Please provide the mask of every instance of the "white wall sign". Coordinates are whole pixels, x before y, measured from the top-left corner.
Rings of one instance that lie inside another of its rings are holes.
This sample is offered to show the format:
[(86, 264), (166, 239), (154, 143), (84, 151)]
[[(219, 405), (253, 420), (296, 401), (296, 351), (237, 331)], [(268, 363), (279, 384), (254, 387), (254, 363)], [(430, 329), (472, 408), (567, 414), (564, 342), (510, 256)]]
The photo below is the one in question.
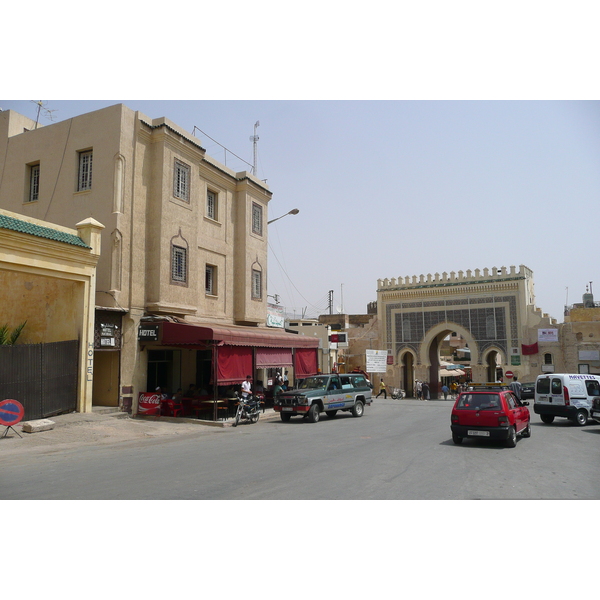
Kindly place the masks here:
[(600, 351), (598, 350), (580, 350), (579, 353), (579, 360), (598, 361), (600, 360)]
[(387, 370), (387, 358), (388, 354), (387, 350), (376, 350), (366, 349), (366, 371), (369, 373), (385, 373)]
[(558, 342), (558, 329), (538, 329), (538, 342)]

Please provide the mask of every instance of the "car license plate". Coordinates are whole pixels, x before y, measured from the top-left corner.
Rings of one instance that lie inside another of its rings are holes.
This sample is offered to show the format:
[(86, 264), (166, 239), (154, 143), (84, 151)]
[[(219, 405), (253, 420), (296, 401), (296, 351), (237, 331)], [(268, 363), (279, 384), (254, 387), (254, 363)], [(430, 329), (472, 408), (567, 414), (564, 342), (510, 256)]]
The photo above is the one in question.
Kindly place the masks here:
[(293, 411), (293, 408), (291, 407), (282, 407), (282, 410), (285, 411), (291, 411), (289, 412)]
[(489, 437), (490, 433), (489, 431), (472, 430), (468, 430), (467, 434), (470, 436), (478, 436)]

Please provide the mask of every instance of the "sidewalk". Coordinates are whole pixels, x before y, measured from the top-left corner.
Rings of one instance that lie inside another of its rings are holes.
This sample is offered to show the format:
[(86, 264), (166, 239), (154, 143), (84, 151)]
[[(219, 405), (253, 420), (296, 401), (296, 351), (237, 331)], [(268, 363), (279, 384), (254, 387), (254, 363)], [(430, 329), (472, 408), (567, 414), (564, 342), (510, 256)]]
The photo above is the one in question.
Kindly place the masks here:
[[(158, 417), (132, 417), (126, 412), (107, 412), (107, 407), (94, 407), (91, 413), (72, 413), (54, 416), (47, 419), (54, 422), (54, 429), (32, 433), (22, 431), (23, 421), (8, 431), (6, 437), (0, 438), (0, 458), (13, 454), (21, 454), (25, 452), (48, 453), (84, 445), (111, 444), (139, 439), (158, 438), (196, 434), (205, 435), (232, 426), (232, 418), (225, 421), (206, 421), (190, 418)], [(271, 408), (260, 414), (259, 422), (279, 419), (279, 415)], [(0, 436), (5, 433), (6, 428), (0, 425)], [(240, 427), (246, 424), (241, 422)]]

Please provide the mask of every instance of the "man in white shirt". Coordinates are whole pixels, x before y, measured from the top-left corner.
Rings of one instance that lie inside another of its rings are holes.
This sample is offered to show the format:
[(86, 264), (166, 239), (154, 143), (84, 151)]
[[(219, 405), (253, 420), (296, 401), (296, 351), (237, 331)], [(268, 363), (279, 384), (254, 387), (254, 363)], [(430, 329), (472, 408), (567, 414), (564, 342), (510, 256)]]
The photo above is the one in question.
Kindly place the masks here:
[(242, 398), (246, 401), (251, 393), (251, 377), (249, 374), (244, 382), (243, 382), (241, 386), (242, 392)]

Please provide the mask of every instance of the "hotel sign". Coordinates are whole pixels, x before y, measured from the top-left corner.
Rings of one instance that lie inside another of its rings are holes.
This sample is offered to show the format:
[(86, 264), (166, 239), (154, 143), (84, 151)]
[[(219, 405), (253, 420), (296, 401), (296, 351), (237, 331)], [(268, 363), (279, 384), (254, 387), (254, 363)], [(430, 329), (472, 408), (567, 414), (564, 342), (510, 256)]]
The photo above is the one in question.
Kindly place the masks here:
[(138, 332), (138, 341), (158, 341), (158, 336), (159, 324), (149, 324), (143, 323), (139, 325)]

